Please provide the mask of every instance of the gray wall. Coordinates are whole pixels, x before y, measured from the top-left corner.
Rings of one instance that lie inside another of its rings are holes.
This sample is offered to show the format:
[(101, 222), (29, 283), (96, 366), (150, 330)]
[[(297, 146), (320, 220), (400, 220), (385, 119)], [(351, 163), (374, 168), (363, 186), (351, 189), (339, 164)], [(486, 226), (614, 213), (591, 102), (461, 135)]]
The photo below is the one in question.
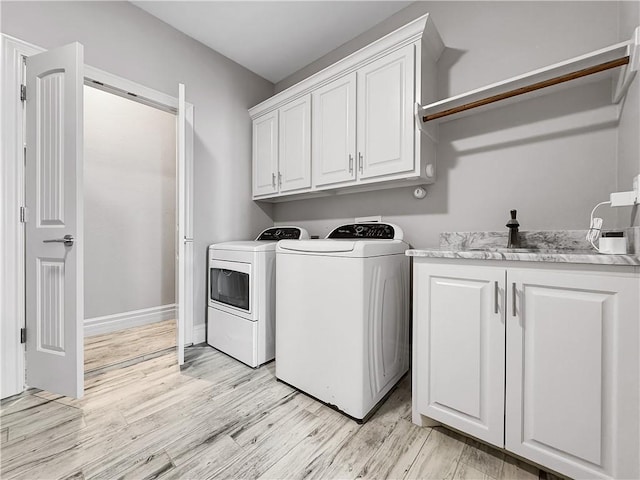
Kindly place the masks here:
[[(440, 231), (503, 230), (511, 208), (517, 208), (522, 229), (588, 229), (589, 213), (595, 204), (607, 198), (617, 185), (615, 158), (618, 138), (613, 109), (609, 104), (611, 89), (608, 81), (601, 81), (441, 124), (437, 163), (438, 180), (430, 187), (425, 200), (415, 200), (407, 188), (282, 203), (275, 206), (274, 215), (277, 223), (300, 223), (312, 233), (323, 235), (335, 224), (359, 216), (380, 214), (403, 228), (408, 241), (418, 247), (437, 246)], [(277, 84), (275, 90), (280, 91), (422, 14), (430, 12), (446, 46), (438, 65), (438, 93), (443, 98), (498, 81), (618, 42), (618, 4), (614, 2), (416, 2), (384, 22)], [(616, 222), (615, 213), (606, 208), (601, 210), (607, 226)]]
[[(629, 90), (623, 107), (618, 136), (618, 162), (617, 183), (618, 191), (627, 191), (631, 189), (633, 176), (640, 174), (640, 79), (636, 77)], [(633, 35), (634, 29), (640, 25), (640, 1), (625, 1), (620, 4), (619, 14), (620, 22), (619, 41), (626, 41)], [(618, 227), (640, 226), (640, 207), (622, 207), (618, 209)]]
[(186, 84), (187, 98), (195, 107), (195, 186), (194, 191), (195, 325), (204, 323), (206, 307), (205, 290), (206, 245), (214, 242), (255, 236), (262, 229), (272, 224), (270, 206), (260, 206), (251, 201), (251, 124), (247, 109), (274, 94), (272, 84), (127, 2), (4, 2), (0, 4), (2, 16), (1, 31), (44, 48), (51, 48), (75, 41), (85, 45), (85, 62), (90, 65), (177, 97), (177, 83)]
[(175, 229), (176, 183), (176, 115), (99, 90), (84, 86), (84, 222), (85, 256), (84, 269), (85, 291), (85, 318), (91, 318), (175, 303)]

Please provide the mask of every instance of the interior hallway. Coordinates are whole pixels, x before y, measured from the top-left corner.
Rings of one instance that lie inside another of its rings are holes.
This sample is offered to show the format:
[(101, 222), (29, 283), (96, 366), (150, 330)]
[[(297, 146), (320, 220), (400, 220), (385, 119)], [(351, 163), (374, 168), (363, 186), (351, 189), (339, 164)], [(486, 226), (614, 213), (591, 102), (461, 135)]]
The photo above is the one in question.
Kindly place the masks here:
[(117, 365), (137, 359), (143, 358), (155, 353), (164, 351), (176, 346), (176, 319), (162, 321), (105, 334), (86, 337), (84, 343), (85, 347), (84, 364), (85, 372), (91, 372), (106, 367)]

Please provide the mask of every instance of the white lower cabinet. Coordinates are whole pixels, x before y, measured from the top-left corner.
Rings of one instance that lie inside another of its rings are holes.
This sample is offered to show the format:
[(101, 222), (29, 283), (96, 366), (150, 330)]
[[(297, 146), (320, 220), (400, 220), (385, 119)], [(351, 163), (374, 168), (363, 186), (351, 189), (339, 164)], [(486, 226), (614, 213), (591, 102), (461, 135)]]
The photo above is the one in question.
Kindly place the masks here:
[(443, 263), (414, 258), (414, 420), (420, 421), (424, 415), (555, 471), (573, 478), (640, 478), (640, 273), (632, 268), (573, 266), (505, 267), (494, 261), (481, 265), (457, 261)]
[(476, 267), (468, 270), (464, 265), (437, 265), (414, 262), (414, 304), (416, 321), (414, 325), (414, 350), (417, 354), (417, 363), (420, 377), (417, 387), (418, 406), (420, 413), (472, 435), (496, 446), (502, 446), (504, 437), (504, 357), (505, 333), (503, 299), (504, 269), (495, 267)]

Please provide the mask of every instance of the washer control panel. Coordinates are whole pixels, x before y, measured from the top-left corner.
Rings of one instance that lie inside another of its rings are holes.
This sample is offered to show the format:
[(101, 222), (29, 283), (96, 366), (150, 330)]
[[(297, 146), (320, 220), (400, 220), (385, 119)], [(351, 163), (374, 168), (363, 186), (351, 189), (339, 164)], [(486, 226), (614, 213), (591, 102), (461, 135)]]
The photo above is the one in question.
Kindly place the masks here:
[(356, 224), (349, 224), (340, 226), (333, 230), (326, 238), (331, 239), (380, 239), (391, 240), (396, 239), (396, 233), (394, 227), (391, 225), (383, 223), (358, 223)]
[(297, 227), (273, 227), (265, 230), (258, 236), (257, 241), (277, 241), (286, 239), (295, 240), (309, 238), (304, 229)]

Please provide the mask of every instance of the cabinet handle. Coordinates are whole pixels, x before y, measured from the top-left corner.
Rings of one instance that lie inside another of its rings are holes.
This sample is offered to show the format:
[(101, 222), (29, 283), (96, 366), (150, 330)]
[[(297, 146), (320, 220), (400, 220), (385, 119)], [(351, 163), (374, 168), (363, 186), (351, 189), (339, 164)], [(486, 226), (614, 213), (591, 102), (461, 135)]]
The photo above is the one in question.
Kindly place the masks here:
[(282, 176), (281, 172), (278, 172), (278, 186), (281, 187), (282, 183)]
[(350, 153), (349, 156), (349, 173), (353, 173), (353, 157)]
[(358, 153), (359, 161), (359, 172), (362, 173), (363, 173), (363, 157), (361, 153), (361, 152)]
[(498, 315), (499, 309), (499, 292), (498, 281), (494, 281), (494, 313)]
[(272, 173), (272, 187), (276, 188), (275, 187), (276, 185), (275, 181), (275, 177), (276, 179), (275, 173)]
[(514, 281), (512, 284), (512, 316), (516, 317), (516, 284)]

